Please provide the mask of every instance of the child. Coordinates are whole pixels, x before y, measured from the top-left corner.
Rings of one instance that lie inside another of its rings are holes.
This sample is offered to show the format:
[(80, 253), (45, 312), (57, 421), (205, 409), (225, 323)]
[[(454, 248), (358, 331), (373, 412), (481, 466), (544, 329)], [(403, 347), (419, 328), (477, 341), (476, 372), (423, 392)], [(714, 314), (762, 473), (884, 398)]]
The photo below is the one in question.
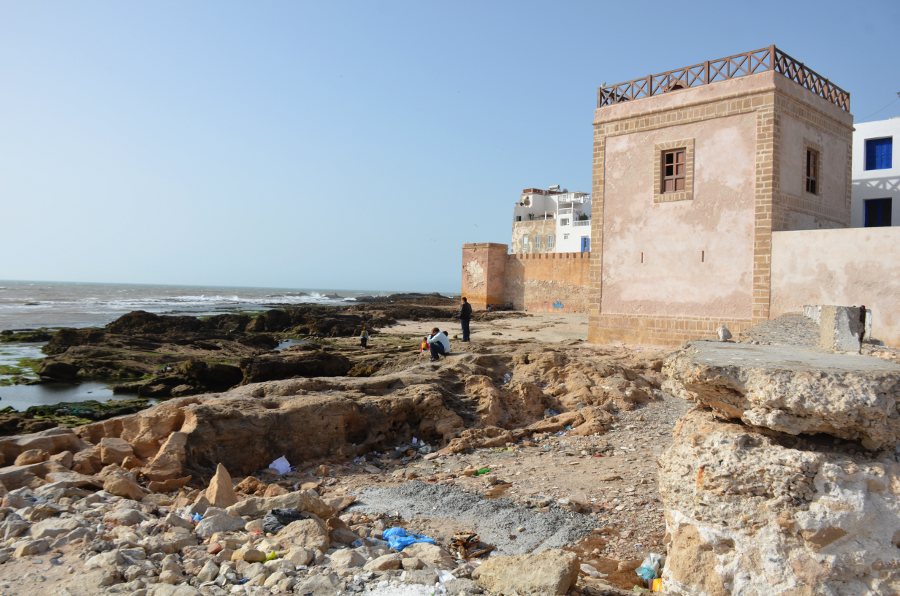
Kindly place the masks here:
[(360, 344), (362, 348), (366, 348), (369, 336), (369, 335), (364, 324), (360, 335)]

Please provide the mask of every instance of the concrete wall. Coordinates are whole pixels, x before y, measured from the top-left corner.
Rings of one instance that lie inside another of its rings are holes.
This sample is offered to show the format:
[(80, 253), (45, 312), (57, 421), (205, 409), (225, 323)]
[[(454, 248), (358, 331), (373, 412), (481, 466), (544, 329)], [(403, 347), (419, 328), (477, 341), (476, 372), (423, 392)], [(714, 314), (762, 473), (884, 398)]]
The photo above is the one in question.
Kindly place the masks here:
[[(891, 225), (900, 227), (900, 155), (898, 145), (900, 141), (900, 116), (890, 119), (856, 124), (853, 139), (851, 225), (855, 227), (865, 226), (864, 215), (864, 202), (868, 199), (876, 199), (891, 198), (892, 202)], [(892, 168), (865, 171), (865, 140), (884, 137), (893, 137)]]
[(590, 253), (555, 253), (524, 255), (509, 255), (505, 244), (480, 243), (463, 245), (462, 282), (462, 295), (467, 297), (474, 308), (480, 310), (486, 309), (488, 304), (500, 305), (511, 304), (515, 309), (534, 312), (587, 312), (588, 281)]
[(777, 232), (773, 234), (772, 251), (772, 317), (789, 312), (802, 312), (803, 306), (816, 304), (854, 306), (863, 305), (872, 310), (872, 336), (892, 346), (900, 346), (900, 228), (894, 227), (831, 230)]

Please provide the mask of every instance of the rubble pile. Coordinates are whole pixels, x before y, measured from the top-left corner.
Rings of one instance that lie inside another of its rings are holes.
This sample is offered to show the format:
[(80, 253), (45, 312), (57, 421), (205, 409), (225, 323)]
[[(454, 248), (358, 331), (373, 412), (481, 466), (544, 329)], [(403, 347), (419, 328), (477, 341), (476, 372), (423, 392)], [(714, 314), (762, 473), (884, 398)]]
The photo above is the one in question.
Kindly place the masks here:
[(663, 581), (667, 594), (785, 593), (800, 594), (900, 593), (900, 530), (900, 465), (898, 461), (900, 365), (866, 356), (828, 354), (794, 346), (757, 346), (696, 341), (670, 357), (664, 365), (665, 388), (700, 405), (676, 424), (672, 445), (661, 459), (659, 479), (669, 541)]
[[(536, 499), (521, 524), (520, 544), (540, 547), (510, 550), (492, 535), (474, 533), (474, 523), (436, 541), (397, 547), (387, 532), (396, 527), (425, 533), (412, 518), (397, 515), (387, 506), (377, 510), (352, 507), (358, 497), (330, 473), (369, 475), (365, 483), (405, 482), (415, 477), (414, 466), (431, 466), (445, 458), (451, 463), (482, 450), (521, 448), (546, 460), (576, 456), (587, 467), (613, 451), (589, 447), (596, 434), (615, 427), (618, 417), (659, 401), (659, 356), (558, 346), (546, 347), (497, 343), (432, 364), (421, 360), (399, 371), (368, 377), (299, 378), (250, 384), (221, 393), (175, 398), (143, 411), (70, 429), (60, 428), (0, 439), (0, 559), (6, 579), (18, 574), (34, 580), (33, 594), (54, 587), (80, 587), (72, 593), (216, 594), (253, 592), (316, 594), (353, 593), (472, 594), (486, 592), (533, 594), (564, 593), (584, 577), (602, 586), (605, 575), (567, 548), (594, 529), (602, 512), (616, 507), (616, 514), (638, 510), (601, 501), (553, 499), (552, 506)], [(472, 502), (498, 497), (509, 485), (485, 468), (448, 474), (458, 478), (487, 477), (487, 489)], [(569, 534), (529, 520), (536, 515), (553, 519), (553, 511), (580, 524)], [(517, 566), (543, 569), (539, 576), (509, 571)], [(585, 443), (574, 455), (564, 439)], [(22, 591), (0, 579), (0, 591)], [(558, 537), (554, 543), (538, 536), (545, 531)], [(432, 471), (427, 486), (442, 482)], [(492, 563), (477, 575), (481, 561)], [(510, 541), (510, 531), (496, 535)]]

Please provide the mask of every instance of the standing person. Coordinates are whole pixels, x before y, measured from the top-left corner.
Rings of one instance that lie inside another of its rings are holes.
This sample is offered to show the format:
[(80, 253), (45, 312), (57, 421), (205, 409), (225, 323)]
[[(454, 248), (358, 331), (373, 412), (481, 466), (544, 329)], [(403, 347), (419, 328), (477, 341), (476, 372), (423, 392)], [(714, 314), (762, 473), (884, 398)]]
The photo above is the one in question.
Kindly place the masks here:
[(466, 297), (462, 297), (462, 303), (460, 311), (460, 319), (462, 330), (462, 342), (470, 342), (470, 321), (472, 313), (472, 307), (468, 302)]
[(362, 330), (360, 336), (360, 343), (361, 347), (366, 348), (369, 336), (365, 325), (363, 325)]
[(428, 343), (431, 355), (431, 361), (435, 361), (439, 360), (440, 355), (446, 355), (450, 353), (450, 345), (449, 338), (446, 332), (441, 332), (436, 326), (432, 331), (431, 335), (427, 337), (426, 341)]

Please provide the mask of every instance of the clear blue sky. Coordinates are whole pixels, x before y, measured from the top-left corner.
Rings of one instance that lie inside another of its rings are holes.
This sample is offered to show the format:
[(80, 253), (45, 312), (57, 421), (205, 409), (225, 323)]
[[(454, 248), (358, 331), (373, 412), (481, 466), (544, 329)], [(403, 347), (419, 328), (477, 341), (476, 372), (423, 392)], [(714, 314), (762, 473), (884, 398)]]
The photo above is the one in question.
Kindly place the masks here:
[(416, 1), (225, 2), (221, 1), (59, 2), (0, 0), (0, 279), (16, 279), (458, 291), (462, 242), (509, 242), (512, 206), (523, 187), (560, 184), (574, 190), (590, 191), (592, 120), (597, 86), (774, 44), (851, 92), (853, 114), (861, 121), (900, 115), (900, 2), (630, 2)]

